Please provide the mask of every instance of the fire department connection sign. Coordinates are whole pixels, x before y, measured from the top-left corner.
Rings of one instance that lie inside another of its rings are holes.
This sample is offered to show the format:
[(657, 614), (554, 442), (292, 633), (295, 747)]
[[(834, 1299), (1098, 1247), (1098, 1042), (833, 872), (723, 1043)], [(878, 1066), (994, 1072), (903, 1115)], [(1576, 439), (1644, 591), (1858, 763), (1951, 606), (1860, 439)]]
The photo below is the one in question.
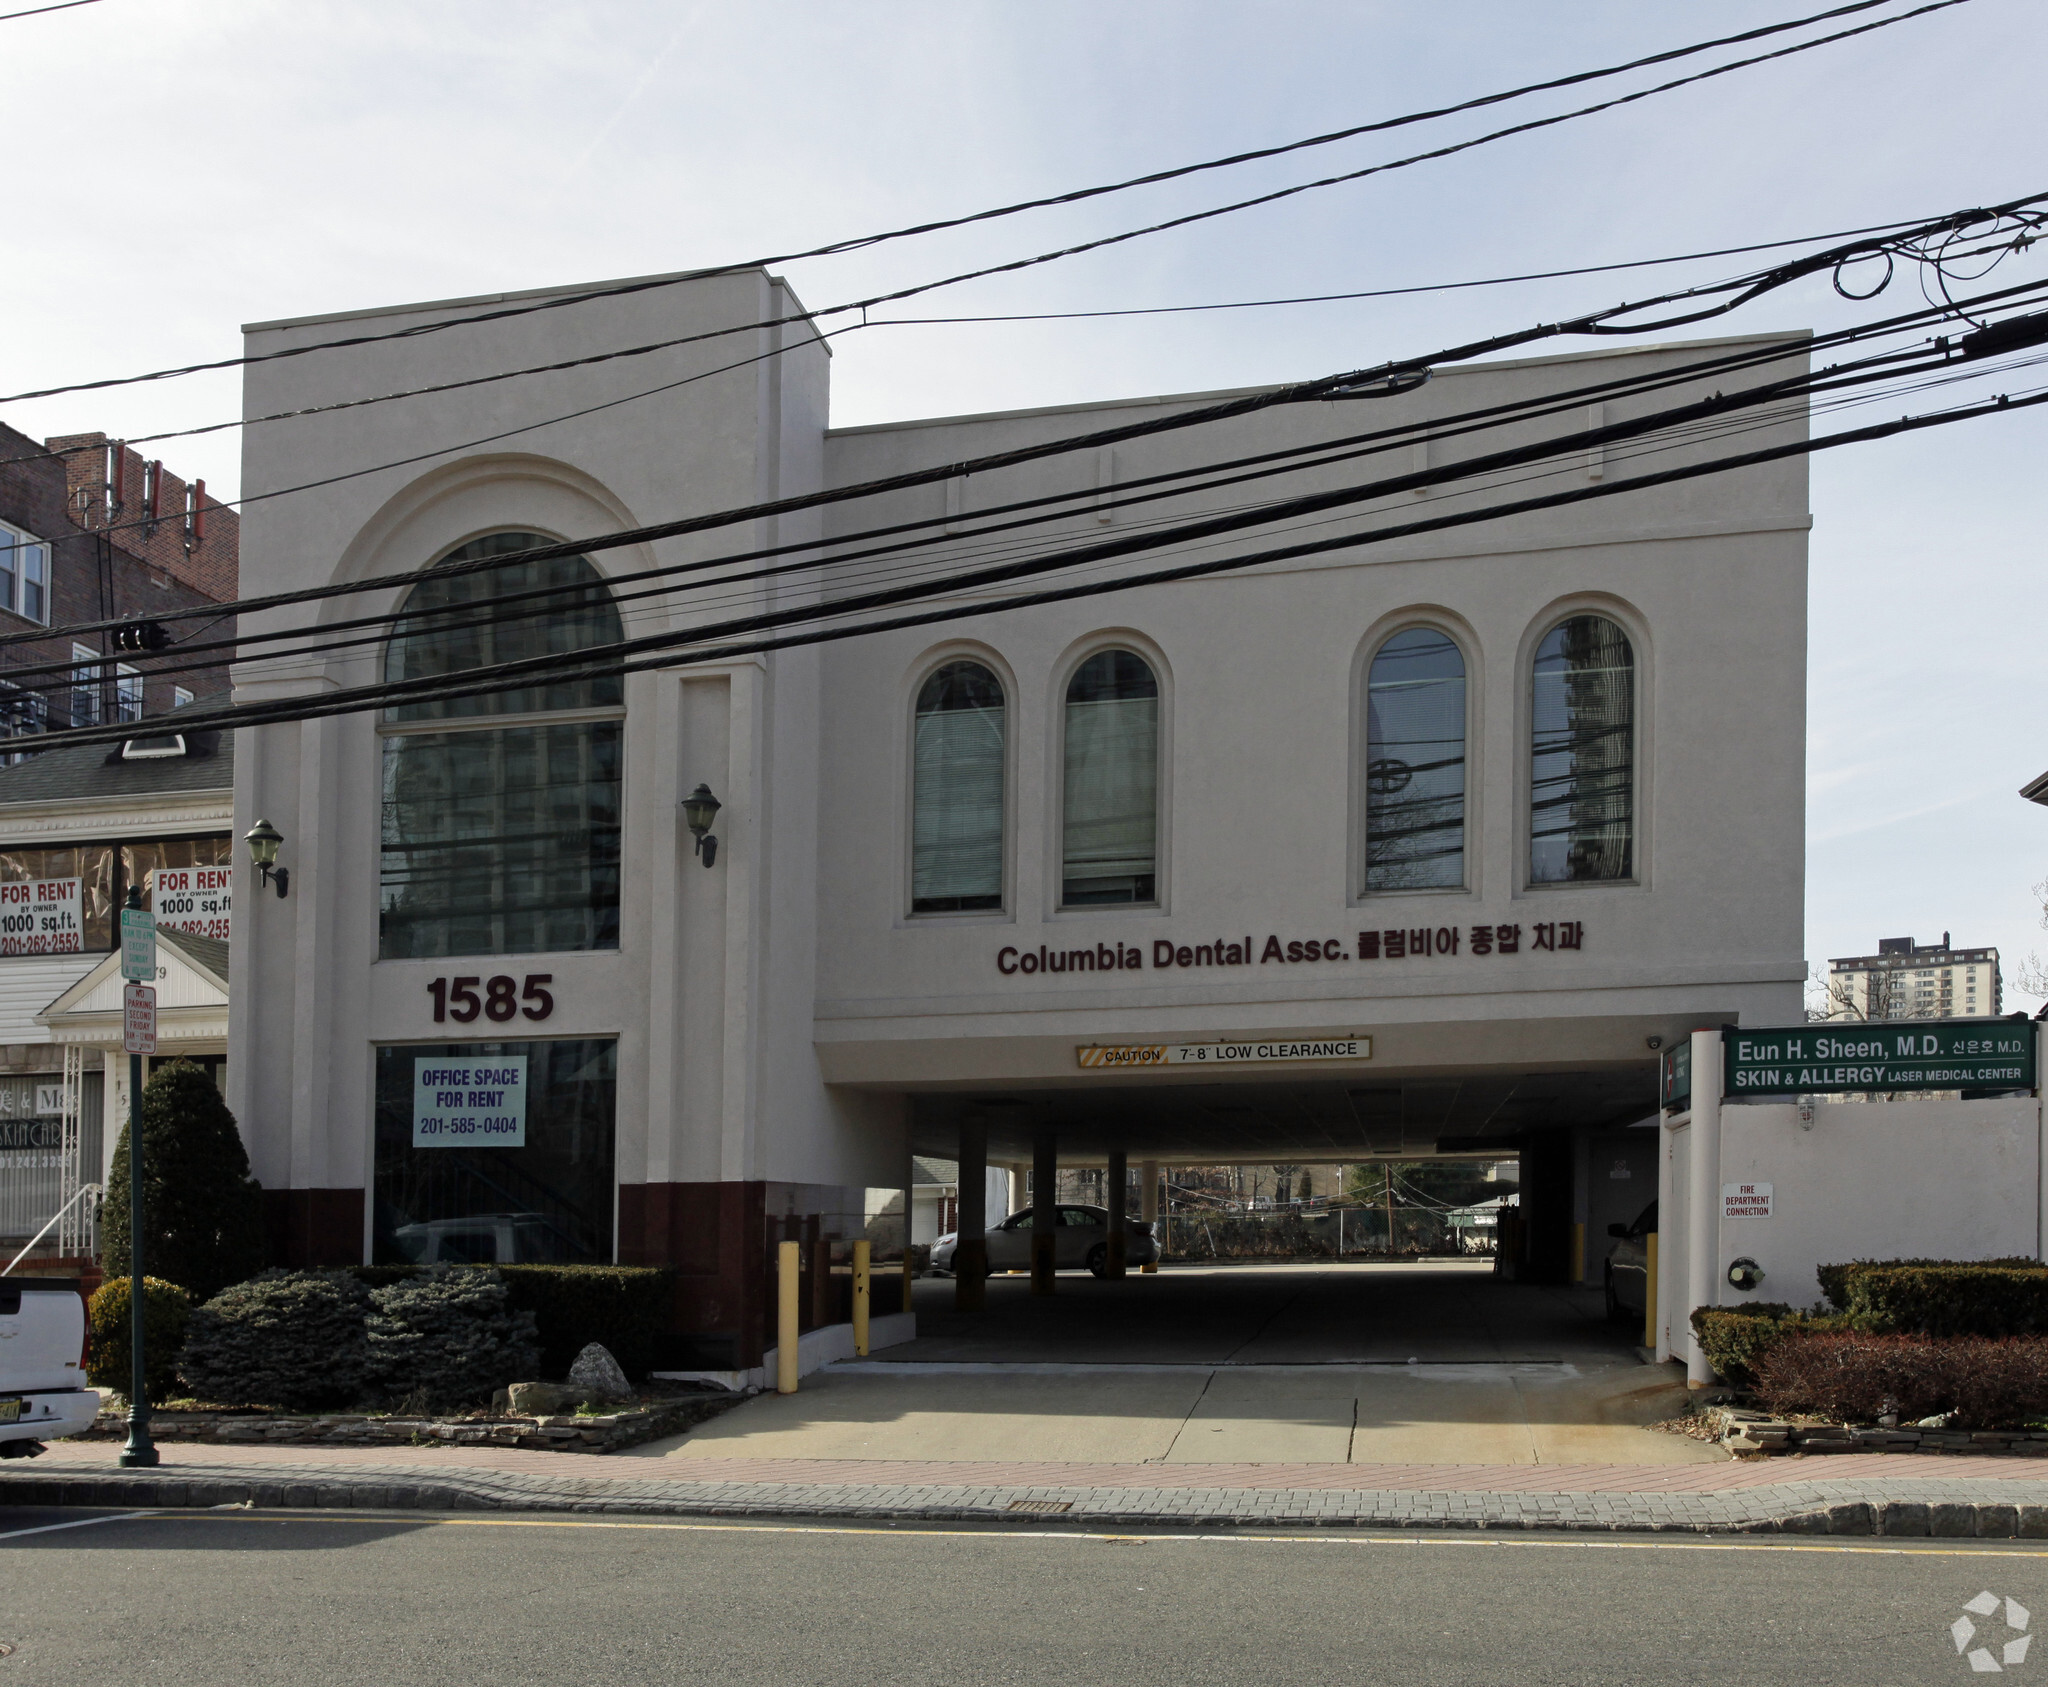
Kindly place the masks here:
[(443, 1147), (525, 1147), (527, 1110), (527, 1059), (526, 1055), (479, 1058), (416, 1057), (412, 1145), (416, 1148)]
[(1773, 1185), (1769, 1183), (1732, 1182), (1723, 1184), (1723, 1219), (1754, 1218), (1768, 1218), (1772, 1216)]
[(1224, 1043), (1129, 1045), (1088, 1045), (1077, 1048), (1077, 1062), (1082, 1069), (1134, 1068), (1179, 1065), (1238, 1065), (1308, 1061), (1361, 1061), (1371, 1058), (1370, 1037), (1323, 1040), (1279, 1040)]

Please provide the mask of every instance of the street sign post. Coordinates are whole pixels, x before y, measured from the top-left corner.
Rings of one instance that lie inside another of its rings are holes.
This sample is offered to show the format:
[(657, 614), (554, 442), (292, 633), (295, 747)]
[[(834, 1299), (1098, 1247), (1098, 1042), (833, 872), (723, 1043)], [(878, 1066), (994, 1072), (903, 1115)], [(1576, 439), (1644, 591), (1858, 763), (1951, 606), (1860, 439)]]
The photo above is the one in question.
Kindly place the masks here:
[(124, 1046), (129, 1056), (129, 1277), (131, 1308), (131, 1381), (128, 1418), (129, 1435), (117, 1461), (125, 1467), (154, 1467), (161, 1461), (150, 1434), (145, 1345), (146, 1278), (145, 1274), (144, 1145), (140, 1119), (144, 1056), (156, 1050), (156, 1005), (154, 989), (145, 981), (155, 980), (157, 964), (154, 917), (141, 907), (141, 887), (132, 885), (120, 917), (122, 976), (129, 981), (124, 991)]
[(2026, 1020), (1912, 1020), (1885, 1022), (1818, 1022), (1783, 1028), (1731, 1028), (1724, 1033), (1724, 1092), (1726, 1096), (1962, 1089), (2030, 1090), (2036, 1086), (2036, 1025)]

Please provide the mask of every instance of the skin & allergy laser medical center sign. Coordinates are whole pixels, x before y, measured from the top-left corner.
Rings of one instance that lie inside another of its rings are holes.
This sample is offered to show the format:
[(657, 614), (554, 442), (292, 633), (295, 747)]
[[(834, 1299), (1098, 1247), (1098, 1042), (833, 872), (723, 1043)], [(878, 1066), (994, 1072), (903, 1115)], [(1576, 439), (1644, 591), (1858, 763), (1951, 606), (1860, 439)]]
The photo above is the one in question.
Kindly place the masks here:
[(1724, 1033), (1724, 1095), (1781, 1094), (1929, 1089), (2032, 1089), (2036, 1084), (2035, 1027), (2030, 1021), (1821, 1023), (1787, 1028), (1731, 1029)]

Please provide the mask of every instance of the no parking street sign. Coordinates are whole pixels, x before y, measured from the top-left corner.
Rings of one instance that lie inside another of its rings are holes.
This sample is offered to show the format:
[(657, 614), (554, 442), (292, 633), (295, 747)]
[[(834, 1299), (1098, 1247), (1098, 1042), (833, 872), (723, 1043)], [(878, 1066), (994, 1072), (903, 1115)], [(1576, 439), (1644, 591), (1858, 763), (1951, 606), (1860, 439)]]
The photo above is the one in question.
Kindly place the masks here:
[(123, 996), (124, 1018), (124, 1050), (130, 1054), (153, 1055), (157, 1052), (157, 1018), (156, 995), (153, 987), (131, 982), (125, 986)]

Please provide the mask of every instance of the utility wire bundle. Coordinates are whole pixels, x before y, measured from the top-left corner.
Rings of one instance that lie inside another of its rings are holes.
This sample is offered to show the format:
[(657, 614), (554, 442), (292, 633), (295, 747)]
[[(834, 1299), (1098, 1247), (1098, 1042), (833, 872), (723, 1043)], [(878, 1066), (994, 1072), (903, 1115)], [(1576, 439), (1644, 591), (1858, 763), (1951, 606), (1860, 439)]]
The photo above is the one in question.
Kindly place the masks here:
[[(588, 586), (536, 586), (431, 609), (405, 607), (305, 626), (276, 613), (354, 594), (399, 592), (425, 578), (519, 567), (796, 514), (1298, 404), (1393, 398), (1419, 387), (1435, 368), (1564, 337), (1641, 336), (1712, 319), (1810, 276), (1829, 275), (1843, 298), (1875, 298), (1904, 261), (1920, 273), (1927, 307), (1798, 343), (1755, 344), (1527, 399), (1154, 474), (1116, 488), (1118, 514), (1384, 455), (1422, 438), (1473, 443), (1472, 454), (1441, 466), (1177, 515), (1161, 510), (1120, 535), (1080, 543), (1045, 532), (1098, 495), (1093, 486), (978, 510), (972, 518), (931, 517), (613, 575), (603, 582), (610, 600), (658, 630), (580, 649), (258, 704), (189, 706), (177, 714), (179, 730), (230, 728), (465, 697), (732, 657), (1291, 560), (1653, 487), (2042, 403), (2048, 392), (2008, 394), (1831, 435), (1701, 459), (1593, 485), (1504, 497), (1600, 450), (1623, 463), (1785, 424), (1815, 402), (1832, 409), (2026, 366), (2048, 332), (2048, 283), (2019, 284), (1957, 301), (1951, 287), (1966, 263), (1992, 264), (2029, 246), (2048, 215), (2037, 195), (1912, 223), (1887, 225), (1745, 275), (1241, 398), (856, 485), (449, 565), (122, 622), (96, 621), (0, 638), (0, 646), (109, 633), (119, 649), (163, 651), (169, 622), (239, 617), (234, 636), (193, 636), (150, 661), (151, 672), (191, 676), (237, 663), (248, 673), (301, 671), (402, 633), (429, 634), (547, 618), (576, 603)], [(1860, 0), (1801, 19), (1446, 107), (1098, 187), (681, 277), (627, 283), (240, 359), (20, 395), (35, 397), (415, 336), (803, 257), (821, 256), (1111, 193), (1441, 116), (1870, 10), (1888, 0)], [(1484, 143), (1967, 2), (1936, 2), (1535, 123), (1076, 246), (815, 313), (262, 418), (261, 422), (648, 353), (726, 334), (796, 324), (1115, 242)], [(1710, 380), (1729, 383), (1713, 393), (1538, 441), (1485, 449), (1488, 434)], [(1364, 508), (1401, 492), (1427, 489), (1484, 501), (1421, 519), (1389, 522)], [(7, 678), (26, 692), (68, 690), (77, 670), (68, 663), (8, 669)], [(759, 361), (753, 357), (515, 430), (531, 431)], [(1345, 531), (1240, 550), (1252, 530), (1336, 524)], [(47, 734), (46, 747), (130, 737), (133, 726), (115, 723)], [(1818, 370), (1774, 374), (1769, 366), (1840, 348), (1860, 355)], [(1135, 573), (1116, 565), (1154, 552), (1223, 552)], [(315, 482), (374, 473), (487, 442), (469, 441)], [(1062, 572), (1069, 579), (1024, 592), (1010, 586)], [(1906, 345), (1866, 352), (1867, 343), (1909, 336)]]

